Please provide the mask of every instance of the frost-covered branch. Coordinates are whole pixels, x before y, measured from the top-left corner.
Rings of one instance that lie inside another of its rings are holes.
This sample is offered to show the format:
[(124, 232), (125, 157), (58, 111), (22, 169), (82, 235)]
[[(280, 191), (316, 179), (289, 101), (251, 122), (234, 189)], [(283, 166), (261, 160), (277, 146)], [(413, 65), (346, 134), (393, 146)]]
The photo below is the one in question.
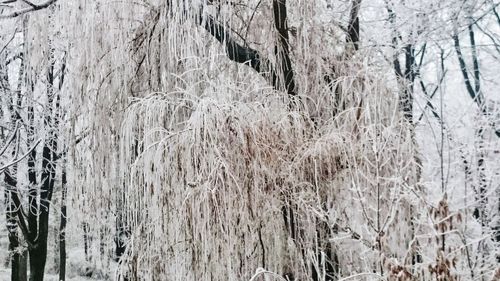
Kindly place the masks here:
[(213, 17), (209, 15), (205, 15), (205, 21), (203, 26), (216, 40), (225, 45), (227, 53), (229, 59), (238, 63), (248, 64), (250, 66), (259, 73), (262, 74), (263, 66), (262, 68), (263, 61), (266, 61), (258, 51), (249, 47), (244, 46), (240, 44), (235, 41), (221, 24), (217, 23)]
[(9, 146), (15, 138), (17, 134), (19, 126), (19, 122), (16, 122), (15, 126), (11, 135), (4, 145), (4, 146), (0, 151), (0, 156), (3, 155)]
[[(464, 82), (467, 92), (472, 99), (477, 105), (481, 113), (489, 119), (489, 116), (492, 114), (486, 109), (483, 93), (480, 84), (480, 72), (476, 48), (475, 37), (472, 24), (470, 24), (468, 28), (468, 33), (471, 44), (473, 66), (472, 73), (474, 78), (470, 78), (469, 69), (465, 61), (464, 54), (463, 54), (459, 37), (459, 33), (455, 29), (455, 33), (452, 37), (454, 44), (455, 50)], [(493, 129), (496, 136), (500, 138), (500, 129), (496, 129), (496, 124), (489, 120), (488, 123)]]
[(41, 141), (41, 139), (40, 139), (24, 154), (18, 158), (13, 159), (6, 164), (0, 167), (0, 172), (2, 172), (9, 167), (14, 165), (18, 163), (22, 160), (30, 155), (31, 153)]
[(14, 18), (24, 14), (44, 9), (58, 1), (56, 0), (50, 0), (44, 3), (40, 4), (34, 4), (31, 2), (23, 0), (24, 3), (26, 3), (31, 7), (24, 9), (5, 15), (0, 15), (0, 19)]
[(281, 79), (279, 73), (269, 60), (262, 55), (259, 51), (248, 46), (244, 46), (236, 41), (222, 24), (218, 23), (211, 15), (207, 15), (201, 16), (199, 20), (203, 27), (219, 42), (225, 46), (228, 58), (232, 61), (248, 65), (261, 75), (267, 80), (271, 79), (271, 84), (276, 90), (280, 90), (283, 84), (289, 96), (296, 96), (295, 81), (290, 57), (288, 31), (286, 20), (286, 1), (282, 0), (275, 0), (273, 2), (274, 18), (274, 22), (278, 35), (279, 46), (276, 46), (276, 52), (283, 77)]

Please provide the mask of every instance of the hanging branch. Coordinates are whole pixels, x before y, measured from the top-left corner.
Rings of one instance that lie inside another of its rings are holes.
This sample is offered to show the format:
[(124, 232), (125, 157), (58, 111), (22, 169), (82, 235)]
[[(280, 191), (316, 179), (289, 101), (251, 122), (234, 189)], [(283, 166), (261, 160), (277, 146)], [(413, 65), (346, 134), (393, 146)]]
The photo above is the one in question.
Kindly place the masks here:
[(37, 5), (25, 0), (22, 1), (30, 6), (31, 7), (22, 10), (16, 11), (10, 14), (4, 15), (0, 15), (0, 19), (14, 18), (27, 13), (36, 11), (44, 9), (58, 1), (56, 0), (50, 0), (44, 3)]

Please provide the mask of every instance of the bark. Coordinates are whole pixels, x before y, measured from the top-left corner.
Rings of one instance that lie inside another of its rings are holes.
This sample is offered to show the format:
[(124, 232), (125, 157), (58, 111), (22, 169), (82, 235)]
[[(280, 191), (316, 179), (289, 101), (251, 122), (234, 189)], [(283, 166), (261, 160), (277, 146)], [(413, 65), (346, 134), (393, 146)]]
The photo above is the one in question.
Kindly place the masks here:
[[(52, 151), (57, 149), (55, 137), (51, 129), (49, 129), (49, 137), (44, 146), (42, 152), (42, 184), (40, 194), (40, 202), (38, 220), (38, 225), (30, 225), (30, 228), (36, 228), (38, 230), (31, 235), (35, 235), (32, 240), (33, 246), (29, 249), (30, 259), (30, 281), (42, 281), (43, 279), (47, 256), (47, 242), (49, 227), (49, 222), (50, 202), (54, 185), (55, 177), (55, 165), (52, 161)], [(48, 113), (45, 119), (45, 126), (48, 127), (52, 125), (51, 118), (50, 119), (51, 112), (50, 105), (53, 99), (49, 89), (48, 104)]]
[[(126, 186), (123, 184), (123, 188), (119, 189), (123, 192), (118, 192), (116, 195), (116, 213), (117, 213), (115, 226), (116, 230), (114, 242), (115, 242), (115, 261), (119, 261), (121, 257), (125, 254), (127, 246), (127, 241), (130, 236), (130, 230), (126, 218), (125, 212), (126, 208), (125, 204), (126, 198)], [(137, 158), (139, 154), (139, 143), (136, 139), (134, 146), (134, 158)], [(119, 155), (119, 147), (117, 144), (116, 148), (116, 154)], [(115, 140), (118, 144), (119, 140), (118, 135), (115, 135)], [(116, 173), (119, 174), (118, 165)], [(119, 161), (117, 158), (117, 164)]]
[(66, 235), (67, 213), (66, 201), (67, 193), (67, 182), (66, 165), (64, 165), (62, 175), (62, 188), (61, 211), (60, 223), (59, 234), (59, 264), (60, 262), (59, 269), (59, 281), (65, 281), (66, 269)]
[(407, 44), (404, 49), (405, 59), (405, 71), (403, 77), (399, 77), (403, 80), (402, 87), (403, 89), (400, 95), (400, 106), (406, 120), (411, 124), (413, 124), (413, 107), (414, 91), (414, 87), (413, 87), (416, 75), (415, 72), (415, 49), (413, 44)]
[(129, 236), (129, 232), (126, 225), (122, 215), (123, 211), (119, 209), (119, 214), (116, 221), (116, 226), (115, 247), (115, 260), (118, 261), (122, 257), (126, 250), (126, 241)]
[(276, 47), (276, 56), (278, 61), (278, 65), (281, 66), (281, 73), (282, 77), (280, 79), (284, 81), (280, 82), (276, 81), (280, 78), (276, 77), (273, 77), (273, 84), (275, 87), (283, 82), (286, 91), (288, 95), (292, 97), (297, 95), (295, 87), (296, 87), (290, 54), (289, 45), (288, 25), (287, 20), (287, 15), (286, 0), (273, 0), (274, 24), (276, 29), (278, 33), (278, 44)]
[(89, 250), (91, 242), (91, 239), (89, 233), (89, 227), (87, 222), (83, 222), (82, 229), (83, 227), (83, 231), (84, 247), (85, 259), (86, 261), (90, 261), (90, 254)]
[(27, 263), (26, 251), (20, 251), (19, 247), (22, 247), (21, 243), (21, 239), (18, 235), (16, 214), (16, 210), (17, 206), (11, 198), (11, 192), (17, 192), (13, 189), (17, 186), (17, 180), (8, 171), (12, 169), (6, 169), (4, 174), (5, 178), (5, 184), (7, 185), (6, 192), (6, 198), (7, 208), (6, 212), (9, 243), (9, 247), (11, 268), (11, 281), (27, 281), (27, 274), (26, 261)]
[(486, 176), (485, 161), (484, 135), (484, 130), (482, 126), (480, 126), (476, 133), (477, 151), (478, 149), (477, 155), (478, 159), (477, 162), (477, 166), (478, 182), (475, 191), (477, 204), (473, 212), (474, 217), (481, 225), (484, 228), (488, 226), (488, 220), (486, 217), (486, 208), (488, 201), (487, 196), (487, 192), (488, 184)]
[(250, 47), (240, 44), (227, 32), (226, 28), (215, 20), (212, 16), (200, 14), (199, 21), (200, 25), (206, 30), (219, 42), (225, 46), (227, 55), (230, 60), (239, 63), (248, 65), (265, 78), (277, 91), (285, 90), (289, 96), (296, 96), (294, 76), (289, 52), (288, 31), (286, 17), (286, 1), (282, 0), (274, 0), (273, 4), (275, 19), (275, 26), (278, 32), (278, 46), (276, 46), (276, 54), (278, 58), (280, 69), (279, 71), (258, 51)]
[(54, 69), (55, 63), (54, 54), (54, 50), (50, 47), (49, 56), (49, 65), (47, 71), (47, 86), (46, 90), (47, 96), (47, 102), (44, 115), (44, 127), (46, 130), (46, 136), (44, 146), (42, 150), (42, 170), (41, 177), (42, 181), (39, 195), (40, 201), (39, 205), (29, 207), (38, 207), (38, 217), (37, 215), (38, 224), (32, 225), (30, 222), (30, 229), (35, 231), (30, 231), (31, 237), (31, 245), (29, 249), (30, 261), (30, 281), (43, 281), (44, 274), (47, 257), (47, 242), (49, 227), (49, 221), (50, 205), (52, 198), (56, 176), (56, 165), (58, 146), (58, 134), (59, 120), (60, 96), (55, 94), (54, 80), (55, 82)]
[[(482, 115), (489, 119), (490, 113), (485, 106), (484, 99), (480, 84), (480, 71), (477, 54), (475, 40), (475, 36), (472, 24), (468, 26), (468, 30), (471, 47), (472, 53), (471, 51), (473, 66), (472, 73), (473, 77), (471, 78), (469, 74), (469, 69), (465, 61), (465, 57), (462, 51), (460, 40), (457, 31), (452, 37), (460, 68), (464, 81), (465, 87), (469, 95), (472, 99), (477, 105)], [(496, 126), (494, 122), (489, 121), (489, 125), (493, 128), (494, 132), (497, 137), (500, 137), (500, 129), (496, 129), (495, 126)]]
[(400, 88), (399, 101), (399, 105), (404, 117), (409, 124), (413, 124), (413, 108), (414, 86), (414, 82), (417, 74), (415, 55), (415, 45), (412, 43), (406, 43), (403, 49), (405, 59), (404, 64), (404, 70), (399, 58), (400, 54), (400, 50), (397, 49), (398, 42), (401, 38), (397, 31), (397, 27), (395, 26), (396, 14), (387, 3), (386, 9), (389, 15), (388, 20), (393, 27), (392, 44), (392, 48), (394, 49), (393, 62), (394, 71)]
[[(11, 281), (23, 281), (27, 280), (26, 262), (26, 251), (20, 249), (24, 246), (21, 243), (22, 239), (18, 234), (18, 228), (19, 224), (18, 219), (24, 222), (24, 218), (21, 215), (22, 206), (18, 198), (17, 161), (12, 164), (5, 167), (4, 171), (5, 193), (5, 202), (7, 206), (6, 211), (6, 220), (8, 233), (11, 270)], [(19, 90), (17, 95), (10, 89), (8, 71), (0, 65), (0, 88), (6, 94), (8, 102), (8, 107), (7, 116), (10, 116), (12, 135), (7, 142), (5, 146), (0, 154), (6, 151), (9, 146), (14, 147), (9, 151), (15, 161), (18, 157), (19, 147), (19, 124), (21, 120), (18, 110), (22, 107), (22, 98)], [(20, 54), (21, 64), (19, 72), (19, 80), (18, 89), (21, 89), (22, 78), (24, 75), (24, 55)]]
[(457, 33), (453, 37), (455, 49), (459, 63), (461, 72), (464, 79), (464, 83), (467, 91), (470, 96), (478, 106), (482, 109), (483, 101), (483, 99), (480, 93), (475, 91), (475, 87), (473, 86), (470, 78), (468, 73), (468, 69), (465, 62), (464, 56), (461, 50), (461, 48), (460, 41)]
[[(27, 221), (29, 228), (29, 232), (31, 235), (26, 239), (34, 240), (37, 232), (37, 216), (39, 209), (39, 204), (37, 199), (38, 195), (38, 187), (36, 168), (37, 150), (33, 149), (30, 154), (28, 158), (28, 179), (29, 183), (28, 200), (28, 207), (29, 209)], [(30, 103), (27, 108), (28, 112), (28, 127), (27, 138), (28, 146), (32, 146), (35, 142), (35, 130), (34, 109), (33, 104)], [(31, 100), (33, 100), (33, 90), (34, 86), (31, 82), (30, 90)]]
[(347, 31), (347, 37), (346, 39), (347, 43), (353, 44), (355, 51), (359, 50), (360, 33), (359, 12), (361, 4), (361, 0), (353, 0), (352, 5), (350, 19)]
[[(472, 68), (472, 78), (470, 77), (469, 72), (464, 55), (462, 52), (458, 33), (455, 33), (453, 37), (454, 45), (466, 89), (469, 95), (477, 105), (481, 113), (488, 118), (489, 113), (486, 110), (484, 97), (481, 89), (480, 72), (475, 40), (475, 36), (472, 23), (468, 27), (468, 33), (471, 46)], [(488, 201), (486, 196), (487, 182), (485, 173), (484, 144), (484, 129), (482, 125), (480, 125), (476, 132), (477, 143), (478, 147), (477, 161), (478, 183), (475, 190), (477, 205), (473, 211), (473, 215), (480, 223), (484, 228), (488, 223), (485, 217), (485, 209)], [(496, 135), (500, 137), (500, 131), (495, 131)], [(491, 124), (494, 128), (494, 124)]]
[(29, 261), (30, 271), (30, 281), (43, 281), (44, 275), (47, 256), (47, 245), (49, 208), (48, 206), (41, 209), (41, 213), (39, 217), (39, 226), (38, 237), (34, 245), (29, 249), (30, 263)]

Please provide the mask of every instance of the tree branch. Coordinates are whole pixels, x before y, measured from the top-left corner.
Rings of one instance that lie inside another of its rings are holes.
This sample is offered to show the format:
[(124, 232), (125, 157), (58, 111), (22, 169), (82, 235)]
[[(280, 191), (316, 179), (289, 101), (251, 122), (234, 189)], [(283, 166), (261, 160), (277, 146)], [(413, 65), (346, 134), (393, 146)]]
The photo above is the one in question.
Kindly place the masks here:
[[(278, 73), (274, 66), (270, 63), (268, 59), (262, 56), (260, 52), (250, 47), (238, 43), (229, 33), (223, 25), (219, 23), (210, 15), (200, 15), (199, 21), (203, 28), (207, 31), (219, 42), (225, 46), (227, 57), (232, 61), (250, 66), (272, 84), (273, 88), (277, 90), (281, 90), (281, 85)], [(284, 51), (278, 52), (281, 56), (281, 66), (284, 76), (285, 91), (291, 96), (296, 96), (293, 72), (291, 66), (291, 62), (288, 49), (288, 35), (286, 27), (286, 16), (281, 16), (276, 20), (275, 24), (280, 35), (280, 48)], [(281, 15), (285, 12), (282, 0), (275, 0), (278, 4), (278, 12), (275, 8), (275, 14)]]
[(13, 159), (10, 163), (6, 164), (5, 165), (0, 167), (0, 172), (2, 172), (9, 167), (16, 164), (22, 160), (23, 159), (29, 156), (29, 155), (36, 147), (41, 141), (41, 139), (37, 141), (25, 154), (20, 157), (16, 159)]
[(17, 132), (19, 127), (19, 121), (15, 123), (15, 127), (14, 128), (11, 136), (6, 142), (3, 148), (1, 149), (0, 150), (0, 156), (4, 154), (4, 153), (15, 138), (17, 136)]
[(227, 54), (229, 59), (238, 63), (248, 64), (251, 67), (258, 72), (262, 74), (262, 60), (261, 56), (258, 51), (251, 48), (243, 46), (235, 41), (228, 33), (224, 27), (220, 24), (216, 22), (212, 16), (207, 15), (204, 22), (203, 27), (218, 41), (226, 47)]
[(34, 4), (28, 1), (22, 1), (30, 5), (30, 8), (28, 8), (14, 12), (10, 14), (4, 15), (0, 15), (0, 19), (14, 18), (27, 13), (35, 11), (44, 9), (58, 1), (56, 0), (48, 0), (47, 2), (37, 5)]
[(463, 54), (461, 50), (460, 42), (458, 36), (458, 34), (454, 34), (453, 37), (454, 45), (457, 56), (459, 63), (461, 72), (463, 76), (465, 85), (468, 93), (473, 100), (481, 107), (481, 105), (482, 101), (480, 99), (476, 94), (470, 80), (465, 61)]
[[(480, 88), (480, 83), (479, 66), (477, 60), (477, 55), (475, 51), (475, 47), (474, 34), (472, 29), (469, 29), (469, 34), (473, 50), (473, 73), (474, 77), (475, 85), (472, 85), (469, 75), (467, 66), (465, 62), (464, 56), (461, 50), (460, 42), (457, 31), (452, 37), (454, 42), (455, 49), (459, 63), (461, 72), (464, 79), (464, 83), (467, 91), (469, 95), (477, 105), (480, 111), (484, 116), (488, 116), (490, 114), (485, 107), (484, 100)], [(495, 129), (495, 123), (490, 121), (488, 122), (493, 129), (496, 136), (500, 138), (500, 130)]]

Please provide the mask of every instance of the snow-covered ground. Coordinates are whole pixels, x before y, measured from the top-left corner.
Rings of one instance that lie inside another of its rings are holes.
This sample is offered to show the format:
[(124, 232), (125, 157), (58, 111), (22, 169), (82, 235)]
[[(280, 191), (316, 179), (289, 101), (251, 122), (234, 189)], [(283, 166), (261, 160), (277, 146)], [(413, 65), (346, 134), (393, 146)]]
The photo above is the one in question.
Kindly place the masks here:
[[(0, 279), (1, 281), (5, 281), (10, 280), (10, 269), (0, 268)], [(94, 279), (78, 276), (74, 276), (76, 277), (67, 277), (66, 280), (70, 281), (74, 281), (93, 280), (100, 280), (98, 279)], [(54, 274), (47, 274), (45, 277), (45, 281), (58, 281), (58, 275)]]

